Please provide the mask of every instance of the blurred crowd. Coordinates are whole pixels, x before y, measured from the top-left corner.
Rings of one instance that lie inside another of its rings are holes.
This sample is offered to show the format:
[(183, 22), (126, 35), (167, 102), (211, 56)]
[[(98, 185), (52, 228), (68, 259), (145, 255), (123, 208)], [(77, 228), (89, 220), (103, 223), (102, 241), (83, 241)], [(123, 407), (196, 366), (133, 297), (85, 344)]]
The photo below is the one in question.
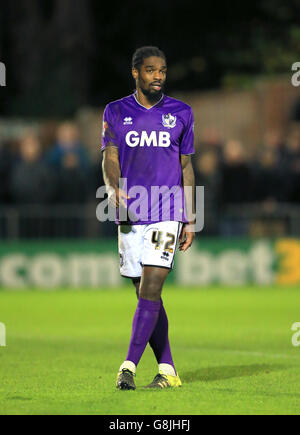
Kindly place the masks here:
[[(250, 150), (245, 148), (244, 144), (234, 139), (223, 141), (214, 129), (207, 129), (203, 134), (200, 142), (196, 144), (197, 153), (194, 157), (194, 166), (197, 185), (205, 187), (205, 233), (210, 235), (219, 234), (245, 234), (244, 221), (235, 220), (233, 224), (230, 218), (224, 218), (229, 208), (243, 204), (258, 204), (261, 208), (272, 212), (284, 202), (300, 206), (300, 125), (293, 123), (285, 136), (275, 130), (265, 132), (262, 143), (258, 144)], [(0, 143), (0, 202), (2, 207), (7, 204), (11, 206), (64, 204), (81, 206), (96, 203), (95, 195), (97, 188), (103, 184), (100, 150), (96, 158), (91, 156), (81, 139), (78, 128), (74, 122), (64, 122), (51, 131), (50, 135), (43, 132), (26, 131), (19, 140), (8, 141)]]
[[(19, 139), (0, 143), (0, 175), (1, 179), (0, 190), (0, 238), (44, 238), (89, 237), (96, 236), (102, 231), (95, 218), (96, 200), (96, 189), (103, 184), (100, 157), (97, 162), (91, 158), (86, 147), (82, 142), (77, 125), (73, 122), (67, 122), (57, 125), (50, 122), (40, 126), (39, 131), (33, 130), (26, 130)], [(111, 234), (113, 230), (112, 225), (106, 225), (106, 231)], [(91, 205), (90, 215), (88, 217), (87, 208)], [(92, 214), (94, 225), (90, 224)]]
[[(208, 129), (201, 144), (198, 148), (195, 163), (196, 184), (205, 186), (205, 210), (206, 218), (205, 231), (209, 234), (214, 234), (220, 232), (224, 235), (233, 235), (249, 233), (249, 228), (242, 227), (249, 223), (244, 219), (236, 219), (237, 214), (243, 215), (243, 211), (250, 212), (251, 209), (256, 209), (256, 215), (263, 214), (269, 217), (276, 217), (283, 205), (300, 205), (300, 124), (293, 122), (285, 135), (274, 129), (265, 132), (262, 142), (251, 149), (246, 149), (240, 141), (232, 139), (223, 142), (218, 136), (215, 130)], [(285, 232), (281, 226), (278, 232)], [(236, 218), (231, 220), (230, 215)]]
[(21, 205), (30, 204), (83, 204), (95, 197), (96, 188), (100, 186), (101, 180), (100, 161), (93, 162), (80, 138), (79, 130), (74, 122), (64, 122), (55, 129), (53, 138), (49, 139), (42, 131), (40, 135), (32, 131), (26, 131), (19, 140), (8, 141), (0, 144), (0, 174), (2, 182), (0, 188), (0, 204), (17, 204)]

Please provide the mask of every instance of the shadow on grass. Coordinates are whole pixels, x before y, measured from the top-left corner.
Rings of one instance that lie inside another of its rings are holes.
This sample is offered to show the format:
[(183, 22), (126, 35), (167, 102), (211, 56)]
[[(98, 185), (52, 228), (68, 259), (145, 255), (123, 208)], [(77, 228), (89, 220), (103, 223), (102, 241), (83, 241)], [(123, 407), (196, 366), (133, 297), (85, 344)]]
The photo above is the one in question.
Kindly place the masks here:
[(257, 364), (250, 365), (223, 366), (202, 368), (192, 372), (187, 372), (182, 374), (182, 380), (186, 382), (198, 382), (196, 381), (208, 382), (227, 379), (241, 377), (247, 377), (254, 376), (258, 375), (262, 373), (268, 374), (272, 371), (275, 371), (279, 369), (287, 369), (288, 367), (279, 365)]

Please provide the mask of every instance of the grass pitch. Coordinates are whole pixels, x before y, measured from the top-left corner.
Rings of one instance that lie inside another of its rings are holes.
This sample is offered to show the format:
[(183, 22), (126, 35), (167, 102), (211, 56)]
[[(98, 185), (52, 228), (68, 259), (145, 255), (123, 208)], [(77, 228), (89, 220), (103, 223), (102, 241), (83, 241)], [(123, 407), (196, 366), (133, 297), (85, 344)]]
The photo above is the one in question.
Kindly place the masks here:
[(170, 415), (199, 414), (300, 414), (300, 349), (292, 346), (292, 324), (300, 321), (300, 290), (293, 288), (238, 288), (178, 289), (167, 286), (164, 291), (164, 300), (169, 318), (171, 343), (177, 369), (183, 382), (182, 389), (155, 391), (143, 389), (157, 373), (156, 360), (148, 347), (139, 366), (136, 380), (137, 389), (134, 393), (115, 390), (116, 374), (120, 364), (126, 355), (130, 336), (132, 319), (136, 306), (134, 289), (93, 291), (19, 292), (0, 292), (0, 322), (5, 323), (7, 330), (7, 347), (0, 347), (0, 414), (103, 414), (107, 415), (144, 414)]

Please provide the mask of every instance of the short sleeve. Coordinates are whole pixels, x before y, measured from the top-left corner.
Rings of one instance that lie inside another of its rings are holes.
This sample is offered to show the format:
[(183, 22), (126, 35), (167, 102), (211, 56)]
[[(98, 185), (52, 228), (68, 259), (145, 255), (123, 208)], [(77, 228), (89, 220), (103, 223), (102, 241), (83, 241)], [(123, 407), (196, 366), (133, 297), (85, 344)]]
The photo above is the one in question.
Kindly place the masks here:
[(110, 105), (108, 105), (105, 109), (103, 117), (102, 143), (101, 151), (104, 151), (107, 147), (111, 146), (118, 147), (117, 135), (116, 134), (115, 130), (114, 115), (111, 109)]
[(193, 114), (192, 109), (190, 109), (187, 116), (185, 128), (182, 136), (181, 143), (181, 149), (180, 153), (184, 155), (188, 155), (195, 154), (194, 141), (194, 118)]

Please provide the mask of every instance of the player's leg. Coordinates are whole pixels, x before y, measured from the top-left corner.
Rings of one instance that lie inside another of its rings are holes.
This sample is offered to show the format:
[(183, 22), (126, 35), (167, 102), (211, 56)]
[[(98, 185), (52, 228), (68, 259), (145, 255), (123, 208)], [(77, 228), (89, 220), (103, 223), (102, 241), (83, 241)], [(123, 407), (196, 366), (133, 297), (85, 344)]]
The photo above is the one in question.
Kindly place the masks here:
[[(153, 274), (153, 269), (149, 268), (148, 264), (156, 265), (156, 269), (163, 268), (169, 272), (174, 268), (174, 257), (176, 250), (179, 236), (182, 228), (182, 224), (177, 222), (160, 222), (162, 223), (150, 225), (147, 231), (146, 242), (144, 247), (143, 260), (144, 267), (143, 272), (143, 277), (146, 276), (148, 269)], [(150, 339), (149, 343), (153, 350), (157, 360), (159, 373), (149, 387), (154, 387), (161, 388), (173, 386), (181, 386), (181, 382), (175, 368), (172, 356), (169, 339), (169, 324), (167, 314), (164, 307), (162, 299), (160, 297), (161, 306), (158, 321)], [(140, 289), (140, 295), (142, 290), (142, 285)], [(144, 249), (146, 245), (149, 249)], [(158, 297), (159, 295), (153, 295)]]
[(136, 287), (138, 302), (137, 308), (133, 319), (131, 339), (127, 356), (120, 368), (117, 380), (117, 387), (124, 390), (135, 389), (134, 378), (137, 366), (140, 360), (156, 326), (158, 320), (161, 307), (161, 302), (160, 298), (163, 285), (169, 270), (150, 267), (150, 268), (144, 269), (139, 287), (137, 278), (132, 280)]
[(144, 265), (142, 275), (139, 293), (140, 298), (155, 302), (160, 302), (161, 298), (162, 291), (164, 283), (169, 273), (169, 269), (168, 268), (153, 266)]
[(153, 351), (157, 361), (159, 371), (163, 371), (165, 373), (176, 376), (176, 371), (175, 366), (172, 355), (171, 350), (169, 339), (169, 323), (167, 314), (163, 304), (163, 300), (161, 298), (161, 306), (158, 321), (151, 337), (149, 343)]
[[(142, 227), (140, 226), (121, 225), (119, 228), (119, 244), (120, 266), (120, 272), (122, 276), (133, 280), (133, 282), (140, 282), (142, 272), (141, 259), (143, 244)], [(135, 385), (134, 378), (136, 371), (136, 367), (132, 361), (125, 361), (121, 366), (118, 373), (116, 387), (121, 390), (135, 390)]]
[(141, 278), (134, 278), (133, 277), (132, 282), (136, 290), (137, 299), (139, 299), (139, 292), (140, 288)]
[[(161, 297), (163, 286), (169, 272), (169, 269), (150, 266), (144, 266), (141, 283), (139, 291), (140, 297), (140, 301), (145, 301), (148, 305), (152, 300), (152, 304), (159, 303), (159, 314), (155, 325), (149, 338), (145, 334), (142, 346), (136, 346), (136, 342), (132, 339), (131, 346), (127, 359), (131, 359), (135, 356), (137, 352), (143, 352), (147, 344), (147, 339), (155, 354), (159, 367), (159, 373), (148, 387), (151, 388), (160, 388), (181, 386), (181, 382), (176, 372), (171, 353), (168, 334), (168, 319)], [(144, 316), (148, 318), (149, 314), (145, 309)], [(138, 330), (135, 332), (138, 334)]]
[[(169, 339), (169, 324), (167, 314), (164, 307), (162, 299), (161, 300), (161, 306), (157, 323), (155, 328), (149, 341), (149, 343), (153, 351), (157, 361), (159, 369), (159, 371), (167, 372), (172, 375), (176, 375), (176, 371), (172, 356)], [(132, 279), (133, 284), (135, 287), (138, 300), (139, 296), (141, 280), (142, 279), (138, 278), (136, 279)]]
[[(162, 306), (161, 298), (162, 288), (169, 271), (173, 266), (173, 255), (168, 255), (175, 253), (176, 242), (178, 239), (181, 225), (175, 222), (169, 223), (164, 222), (155, 225), (155, 228), (150, 225), (146, 226), (146, 230), (144, 236), (144, 250), (143, 261), (144, 265), (141, 283), (139, 287), (139, 297), (138, 306), (134, 317), (131, 340), (127, 357), (125, 361), (120, 368), (120, 372), (124, 371), (134, 373), (147, 344), (151, 338), (157, 324)], [(167, 382), (167, 386), (179, 386), (180, 381), (178, 376), (166, 374), (163, 380)], [(162, 242), (161, 237), (162, 230), (166, 230), (166, 244), (163, 244), (165, 253), (159, 252)], [(169, 376), (171, 380), (166, 380), (166, 376)], [(150, 265), (144, 263), (150, 260)], [(155, 256), (151, 255), (155, 251)], [(152, 261), (157, 264), (152, 265)], [(173, 368), (169, 365), (170, 370)], [(154, 233), (160, 232), (155, 235)]]
[(137, 366), (152, 335), (158, 320), (161, 307), (161, 294), (163, 285), (168, 274), (168, 270), (164, 268), (152, 267), (144, 267), (139, 292), (139, 297), (138, 304), (133, 321), (132, 330), (132, 334), (128, 352), (125, 363), (129, 361), (134, 364), (134, 368)]

